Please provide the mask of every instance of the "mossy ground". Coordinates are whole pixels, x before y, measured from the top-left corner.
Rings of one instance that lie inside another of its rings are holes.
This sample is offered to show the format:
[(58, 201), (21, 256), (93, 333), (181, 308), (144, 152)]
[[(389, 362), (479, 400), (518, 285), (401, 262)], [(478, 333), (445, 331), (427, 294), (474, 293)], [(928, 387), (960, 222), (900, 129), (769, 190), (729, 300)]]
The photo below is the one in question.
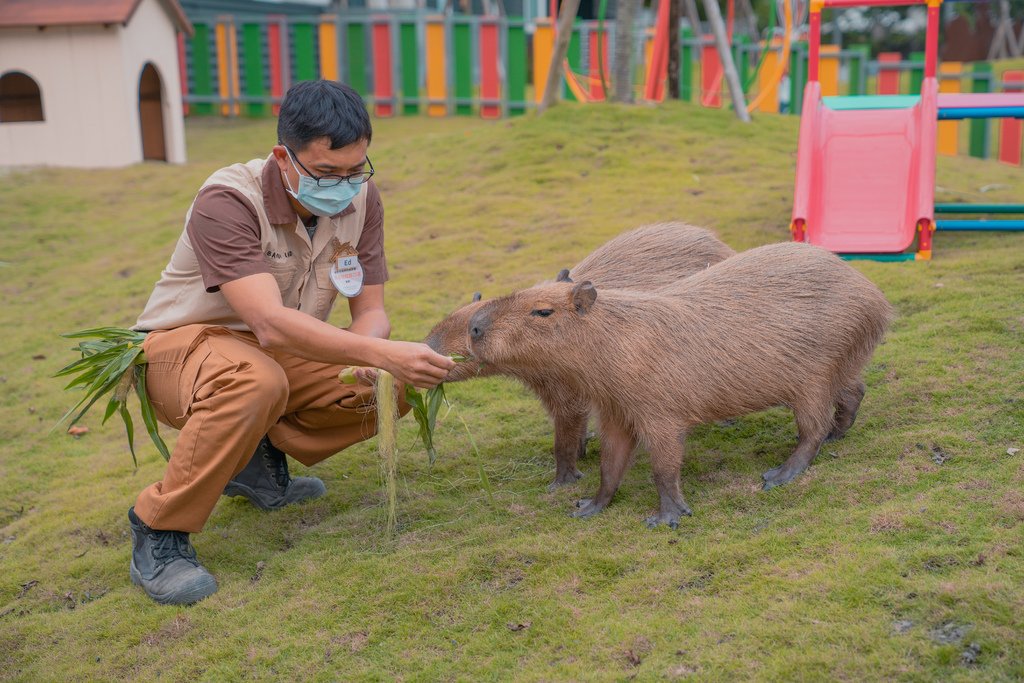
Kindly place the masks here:
[[(842, 442), (827, 445), (811, 469), (791, 485), (762, 493), (759, 474), (784, 460), (796, 442), (792, 416), (778, 409), (700, 428), (690, 439), (681, 481), (694, 513), (676, 532), (642, 527), (657, 498), (642, 454), (608, 511), (589, 521), (568, 518), (571, 503), (597, 486), (594, 446), (580, 485), (549, 494), (551, 427), (537, 401), (513, 383), (496, 378), (449, 386), (449, 396), (475, 436), (496, 497), (492, 508), (480, 486), (475, 455), (460, 422), (451, 415), (438, 421), (439, 462), (429, 469), (410, 418), (401, 422), (398, 534), (387, 540), (374, 441), (357, 446), (313, 468), (330, 492), (312, 504), (264, 515), (239, 499), (223, 500), (194, 544), (222, 586), (215, 596), (191, 608), (159, 607), (129, 582), (126, 511), (140, 489), (161, 476), (164, 464), (147, 441), (135, 472), (119, 424), (88, 417), (89, 434), (77, 440), (49, 428), (73, 400), (50, 375), (73, 358), (61, 331), (134, 322), (171, 250), (194, 192), (209, 173), (227, 163), (266, 154), (275, 137), (273, 121), (190, 120), (188, 165), (146, 164), (119, 170), (46, 170), (0, 177), (0, 274), (4, 335), (0, 363), (0, 677), (20, 680), (229, 679), (307, 680), (747, 680), (1014, 680), (1024, 676), (1024, 451), (1024, 400), (1024, 235), (938, 234), (933, 262), (855, 265), (885, 291), (899, 316), (867, 372), (868, 392), (856, 425)], [(409, 118), (377, 121), (371, 152), (387, 212), (388, 302), (396, 338), (416, 339), (478, 289), (489, 297), (550, 277), (616, 233), (646, 222), (676, 218), (712, 227), (736, 250), (787, 239), (798, 120), (767, 115), (744, 127), (725, 113), (678, 105), (661, 107), (559, 106), (544, 117), (495, 122)], [(1023, 171), (993, 162), (942, 158), (938, 166), (939, 200), (1015, 201), (1024, 195)]]

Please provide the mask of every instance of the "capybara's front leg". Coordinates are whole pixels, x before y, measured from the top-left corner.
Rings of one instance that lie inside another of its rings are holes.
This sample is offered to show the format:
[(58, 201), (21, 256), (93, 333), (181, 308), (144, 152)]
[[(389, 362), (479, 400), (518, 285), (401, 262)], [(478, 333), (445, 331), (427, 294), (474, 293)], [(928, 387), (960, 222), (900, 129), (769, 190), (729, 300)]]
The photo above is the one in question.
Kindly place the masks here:
[(556, 464), (555, 480), (547, 487), (550, 492), (562, 486), (576, 483), (584, 474), (577, 469), (578, 460), (584, 452), (587, 423), (589, 412), (576, 406), (553, 407), (551, 411), (554, 421), (555, 436), (554, 443), (554, 453)]
[(664, 438), (663, 443), (649, 443), (653, 475), (660, 499), (660, 513), (647, 518), (646, 523), (649, 529), (662, 524), (666, 524), (673, 529), (678, 528), (681, 515), (691, 516), (692, 512), (681, 493), (679, 480), (685, 441), (684, 436), (681, 435), (678, 441)]
[(576, 504), (578, 509), (571, 513), (572, 517), (583, 518), (593, 516), (606, 507), (619, 487), (631, 461), (636, 442), (631, 432), (617, 420), (602, 415), (600, 419), (601, 449), (600, 459), (601, 479), (599, 489), (593, 498), (579, 500)]

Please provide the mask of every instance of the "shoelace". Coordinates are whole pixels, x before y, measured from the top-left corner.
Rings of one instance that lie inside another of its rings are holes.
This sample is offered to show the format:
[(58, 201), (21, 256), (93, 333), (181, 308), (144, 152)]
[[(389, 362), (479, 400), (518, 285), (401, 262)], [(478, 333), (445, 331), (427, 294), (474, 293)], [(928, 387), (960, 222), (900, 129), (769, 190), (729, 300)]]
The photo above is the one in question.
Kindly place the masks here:
[(278, 455), (269, 450), (264, 458), (278, 486), (285, 488), (290, 484), (290, 477), (286, 457), (282, 454)]
[(150, 537), (154, 540), (153, 553), (154, 559), (162, 563), (176, 559), (183, 559), (197, 565), (195, 549), (190, 545), (188, 534), (184, 532), (172, 531), (159, 532), (151, 530)]

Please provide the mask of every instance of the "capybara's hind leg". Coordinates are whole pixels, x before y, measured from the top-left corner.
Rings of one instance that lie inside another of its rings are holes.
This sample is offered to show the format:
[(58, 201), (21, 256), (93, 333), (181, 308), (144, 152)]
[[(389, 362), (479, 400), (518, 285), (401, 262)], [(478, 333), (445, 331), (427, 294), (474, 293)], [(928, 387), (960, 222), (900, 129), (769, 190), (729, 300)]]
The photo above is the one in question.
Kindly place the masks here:
[(797, 447), (789, 458), (780, 466), (765, 472), (762, 476), (764, 481), (763, 488), (768, 489), (787, 483), (805, 470), (817, 454), (832, 425), (832, 406), (830, 401), (821, 401), (806, 407), (794, 408), (799, 434)]
[(663, 443), (649, 443), (653, 475), (660, 499), (659, 513), (646, 519), (647, 528), (652, 528), (665, 523), (673, 529), (678, 528), (681, 515), (691, 516), (692, 512), (681, 494), (679, 479), (684, 447), (684, 439), (680, 438), (678, 442), (668, 439)]
[(600, 459), (601, 481), (597, 492), (593, 498), (579, 500), (576, 504), (577, 509), (572, 513), (572, 517), (583, 518), (595, 515), (608, 505), (619, 486), (631, 462), (636, 443), (632, 433), (616, 420), (608, 418), (602, 415), (600, 421), (601, 447)]
[(585, 437), (589, 412), (585, 409), (581, 410), (577, 408), (561, 407), (552, 411), (554, 419), (555, 438), (554, 443), (554, 453), (556, 464), (556, 471), (554, 480), (548, 487), (548, 491), (553, 491), (562, 486), (576, 483), (584, 474), (577, 469), (578, 460), (585, 450)]
[(829, 441), (841, 439), (855, 422), (858, 410), (866, 391), (865, 383), (858, 379), (855, 383), (840, 390), (836, 398), (835, 424), (825, 440)]

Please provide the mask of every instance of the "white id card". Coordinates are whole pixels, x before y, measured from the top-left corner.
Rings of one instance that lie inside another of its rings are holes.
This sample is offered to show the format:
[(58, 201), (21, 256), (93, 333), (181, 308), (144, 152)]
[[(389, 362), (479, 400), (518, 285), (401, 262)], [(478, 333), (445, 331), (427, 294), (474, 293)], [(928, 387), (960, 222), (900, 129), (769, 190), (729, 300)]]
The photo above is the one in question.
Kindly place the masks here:
[(363, 284), (363, 270), (356, 255), (339, 257), (331, 268), (330, 275), (331, 281), (341, 294), (350, 298), (358, 295), (361, 291)]

